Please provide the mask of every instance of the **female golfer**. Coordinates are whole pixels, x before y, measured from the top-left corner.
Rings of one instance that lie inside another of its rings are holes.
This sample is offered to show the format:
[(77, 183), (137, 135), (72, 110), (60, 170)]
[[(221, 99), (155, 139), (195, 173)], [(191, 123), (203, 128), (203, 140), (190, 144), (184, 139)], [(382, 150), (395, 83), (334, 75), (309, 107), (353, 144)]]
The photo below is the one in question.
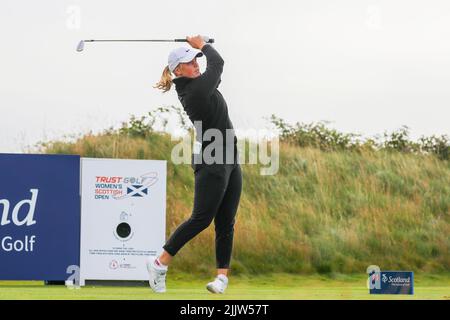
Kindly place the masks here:
[[(210, 44), (206, 44), (201, 36), (186, 37), (191, 48), (179, 48), (174, 50), (169, 54), (168, 63), (163, 72), (161, 79), (155, 87), (165, 92), (169, 90), (174, 83), (181, 104), (196, 128), (196, 138), (199, 148), (193, 152), (192, 163), (195, 179), (195, 191), (192, 215), (176, 229), (163, 247), (163, 252), (158, 258), (148, 259), (147, 264), (151, 288), (156, 292), (166, 292), (165, 279), (168, 267), (172, 259), (185, 244), (210, 225), (213, 220), (215, 224), (215, 241), (217, 276), (214, 281), (207, 284), (207, 290), (213, 293), (223, 293), (228, 285), (228, 273), (232, 250), (234, 225), (242, 188), (242, 180), (241, 169), (239, 165), (236, 144), (237, 140), (228, 113), (227, 105), (222, 95), (217, 89), (221, 79), (224, 62), (220, 55)], [(207, 66), (205, 72), (201, 75), (196, 58), (205, 55), (207, 60)], [(171, 73), (176, 76), (172, 81)]]

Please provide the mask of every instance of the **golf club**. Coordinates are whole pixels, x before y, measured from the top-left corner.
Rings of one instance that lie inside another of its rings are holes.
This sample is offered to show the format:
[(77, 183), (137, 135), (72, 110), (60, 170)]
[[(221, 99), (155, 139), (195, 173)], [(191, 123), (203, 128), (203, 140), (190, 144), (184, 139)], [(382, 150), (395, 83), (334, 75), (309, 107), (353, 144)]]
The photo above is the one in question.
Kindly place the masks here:
[[(162, 40), (160, 40), (162, 39), (158, 40), (81, 40), (78, 45), (77, 47), (77, 51), (80, 52), (84, 50), (84, 46), (85, 42), (187, 42), (187, 40), (185, 39)], [(205, 36), (203, 38), (206, 43), (214, 43), (214, 39), (210, 39), (210, 38)]]

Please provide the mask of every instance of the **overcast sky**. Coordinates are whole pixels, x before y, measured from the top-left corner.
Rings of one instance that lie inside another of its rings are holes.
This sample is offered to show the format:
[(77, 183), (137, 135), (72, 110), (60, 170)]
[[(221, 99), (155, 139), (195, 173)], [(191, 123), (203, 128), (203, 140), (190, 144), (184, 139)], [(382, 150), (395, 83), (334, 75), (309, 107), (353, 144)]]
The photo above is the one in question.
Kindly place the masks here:
[(74, 51), (80, 39), (123, 39), (182, 38), (188, 35), (204, 34), (216, 39), (215, 47), (226, 61), (220, 90), (226, 98), (234, 126), (241, 129), (268, 127), (265, 118), (273, 113), (291, 122), (331, 121), (334, 128), (370, 136), (400, 128), (403, 124), (410, 127), (414, 139), (421, 135), (450, 134), (450, 1), (446, 0), (327, 0), (279, 1), (209, 0), (196, 1), (176, 0), (167, 1), (57, 0), (1, 0), (0, 5), (0, 152), (19, 152), (35, 142), (119, 125), (132, 114), (141, 115), (162, 105), (180, 105), (174, 91), (164, 94), (152, 88), (167, 63), (167, 55), (178, 43), (87, 43), (84, 53)]

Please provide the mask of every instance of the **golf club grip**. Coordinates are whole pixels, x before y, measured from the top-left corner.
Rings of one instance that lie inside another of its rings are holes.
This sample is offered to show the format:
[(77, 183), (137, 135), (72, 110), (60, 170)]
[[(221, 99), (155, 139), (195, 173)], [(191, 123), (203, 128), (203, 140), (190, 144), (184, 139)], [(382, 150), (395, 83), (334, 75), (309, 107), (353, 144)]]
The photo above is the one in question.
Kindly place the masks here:
[[(205, 39), (205, 43), (213, 43), (215, 42), (214, 39), (212, 39), (208, 38), (207, 41)], [(187, 40), (185, 39), (176, 39), (173, 41), (178, 42), (187, 42)]]

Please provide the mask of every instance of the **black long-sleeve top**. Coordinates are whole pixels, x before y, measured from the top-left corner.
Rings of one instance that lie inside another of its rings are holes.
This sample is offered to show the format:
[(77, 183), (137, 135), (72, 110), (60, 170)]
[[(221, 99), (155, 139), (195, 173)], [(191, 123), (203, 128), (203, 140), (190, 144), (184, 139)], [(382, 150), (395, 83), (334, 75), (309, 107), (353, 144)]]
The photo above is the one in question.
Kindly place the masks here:
[[(183, 107), (193, 124), (201, 120), (201, 126), (203, 136), (208, 129), (217, 129), (221, 132), (223, 139), (222, 148), (223, 146), (224, 159), (227, 152), (234, 150), (235, 159), (237, 155), (236, 147), (237, 139), (234, 132), (232, 123), (229, 117), (227, 104), (224, 98), (217, 88), (221, 81), (221, 76), (223, 69), (224, 61), (218, 52), (210, 44), (204, 44), (202, 51), (207, 59), (207, 66), (205, 72), (196, 78), (179, 77), (172, 80), (175, 84), (178, 97)], [(207, 141), (200, 136), (198, 126), (196, 126), (197, 134), (197, 139), (202, 145), (203, 151), (208, 145), (214, 141)], [(227, 128), (229, 132), (227, 136)]]

